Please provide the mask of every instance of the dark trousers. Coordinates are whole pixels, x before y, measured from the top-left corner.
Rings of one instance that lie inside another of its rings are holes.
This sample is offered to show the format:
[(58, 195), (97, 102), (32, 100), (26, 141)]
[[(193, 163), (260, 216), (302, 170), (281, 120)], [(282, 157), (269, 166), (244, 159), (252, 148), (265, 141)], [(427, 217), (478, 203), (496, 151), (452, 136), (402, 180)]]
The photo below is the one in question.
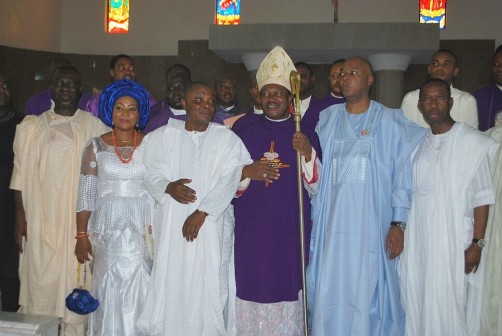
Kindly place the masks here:
[(1, 295), (2, 311), (17, 312), (19, 308), (18, 302), (19, 300), (19, 294), (20, 284), (19, 279), (0, 279), (0, 287)]

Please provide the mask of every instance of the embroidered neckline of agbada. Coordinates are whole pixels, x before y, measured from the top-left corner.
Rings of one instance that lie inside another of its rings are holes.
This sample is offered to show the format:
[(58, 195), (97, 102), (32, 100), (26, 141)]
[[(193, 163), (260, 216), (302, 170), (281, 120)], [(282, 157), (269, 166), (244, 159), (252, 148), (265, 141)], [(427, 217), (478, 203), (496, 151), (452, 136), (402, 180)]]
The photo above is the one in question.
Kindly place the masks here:
[(127, 164), (132, 160), (134, 152), (135, 152), (137, 145), (137, 130), (134, 130), (133, 150), (129, 158), (128, 159), (124, 159), (120, 153), (116, 144), (116, 141), (114, 129), (112, 131), (112, 142), (114, 149), (115, 152), (117, 156), (122, 163)]

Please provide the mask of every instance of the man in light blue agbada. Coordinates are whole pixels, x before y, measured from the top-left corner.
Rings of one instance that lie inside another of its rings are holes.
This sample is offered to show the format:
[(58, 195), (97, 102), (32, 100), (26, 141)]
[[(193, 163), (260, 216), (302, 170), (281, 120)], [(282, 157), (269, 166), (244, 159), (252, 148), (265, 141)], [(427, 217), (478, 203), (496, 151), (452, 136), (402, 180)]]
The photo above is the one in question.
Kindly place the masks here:
[(311, 257), (307, 272), (307, 289), (310, 327), (313, 335), (380, 335), (384, 336), (403, 335), (404, 331), (405, 314), (400, 303), (395, 259), (403, 250), (405, 225), (411, 203), (411, 184), (410, 155), (424, 135), (426, 131), (405, 118), (401, 110), (390, 109), (369, 98), (369, 92), (374, 80), (371, 63), (361, 58), (353, 58), (344, 62), (340, 73), (342, 77), (341, 90), (346, 100), (345, 104), (334, 105), (321, 112), (316, 129), (320, 139), (323, 156), (322, 165), (316, 158), (309, 184), (313, 198), (313, 228), (311, 240)]

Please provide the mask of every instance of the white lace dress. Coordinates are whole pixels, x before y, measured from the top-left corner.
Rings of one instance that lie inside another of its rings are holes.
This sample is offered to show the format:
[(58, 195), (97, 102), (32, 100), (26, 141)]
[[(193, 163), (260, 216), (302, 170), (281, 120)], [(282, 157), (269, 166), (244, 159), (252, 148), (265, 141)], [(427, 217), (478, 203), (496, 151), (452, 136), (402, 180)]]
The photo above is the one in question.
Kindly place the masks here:
[[(121, 162), (114, 151), (114, 147), (106, 144), (100, 137), (91, 140), (83, 153), (77, 211), (87, 210), (92, 212), (88, 225), (88, 229), (93, 247), (94, 258), (92, 267), (93, 281), (92, 295), (100, 301), (100, 307), (89, 316), (88, 335), (119, 335), (123, 336), (141, 335), (136, 329), (136, 321), (142, 309), (150, 279), (152, 263), (145, 239), (145, 227), (151, 223), (151, 211), (153, 203), (144, 186), (145, 168), (142, 162), (142, 151), (140, 146), (135, 150), (132, 161), (126, 164)], [(119, 150), (125, 160), (131, 155), (132, 147), (124, 147)]]

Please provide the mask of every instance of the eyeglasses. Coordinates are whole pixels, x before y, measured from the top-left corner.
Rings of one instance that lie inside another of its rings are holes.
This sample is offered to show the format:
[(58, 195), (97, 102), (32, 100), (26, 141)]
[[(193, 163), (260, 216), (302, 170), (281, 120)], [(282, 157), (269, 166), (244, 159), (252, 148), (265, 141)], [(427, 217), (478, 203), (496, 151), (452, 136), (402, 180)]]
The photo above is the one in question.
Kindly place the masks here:
[(65, 86), (67, 86), (71, 88), (77, 88), (80, 84), (80, 82), (72, 81), (68, 81), (59, 80), (53, 84), (58, 88), (61, 88)]
[(420, 101), (425, 104), (430, 104), (433, 102), (435, 102), (439, 104), (443, 104), (449, 101), (449, 97), (445, 96), (438, 96), (434, 97), (430, 96), (423, 96), (425, 97), (420, 97)]
[(119, 65), (115, 67), (115, 71), (123, 72), (125, 71), (134, 72), (135, 70), (135, 66), (133, 66)]

